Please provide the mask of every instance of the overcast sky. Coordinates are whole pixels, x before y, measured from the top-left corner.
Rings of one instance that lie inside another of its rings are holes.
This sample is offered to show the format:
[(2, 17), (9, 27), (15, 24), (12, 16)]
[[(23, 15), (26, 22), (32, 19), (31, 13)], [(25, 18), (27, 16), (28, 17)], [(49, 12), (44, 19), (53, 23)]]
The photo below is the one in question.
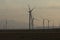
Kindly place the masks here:
[[(8, 18), (6, 19), (12, 20), (10, 19), (17, 21), (21, 23), (28, 23), (28, 3), (32, 9), (33, 8), (35, 7), (35, 10), (32, 12), (34, 17), (38, 18), (40, 21), (41, 19), (37, 17), (41, 17), (40, 16), (44, 18), (48, 18), (50, 20), (54, 20), (55, 21), (55, 25), (58, 25), (60, 21), (60, 0), (0, 0), (0, 16), (1, 20), (3, 17), (3, 19)], [(41, 22), (43, 21), (38, 22), (38, 21), (34, 24), (40, 25), (38, 26), (42, 25)], [(35, 21), (36, 21), (36, 20), (35, 19)]]

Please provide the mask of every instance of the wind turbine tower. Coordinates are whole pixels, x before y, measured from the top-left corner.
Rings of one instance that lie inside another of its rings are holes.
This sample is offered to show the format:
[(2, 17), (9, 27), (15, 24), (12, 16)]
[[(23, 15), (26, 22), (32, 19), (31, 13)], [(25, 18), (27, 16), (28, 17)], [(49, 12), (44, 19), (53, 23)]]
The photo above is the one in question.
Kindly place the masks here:
[(43, 29), (46, 27), (44, 26), (45, 24), (44, 25), (45, 19), (43, 19)]
[(48, 20), (47, 19), (48, 23), (48, 28), (49, 30), (49, 25), (50, 21)]
[(32, 24), (33, 19), (32, 16), (32, 12), (34, 9), (35, 8), (31, 9), (30, 6), (28, 6), (29, 10), (28, 13), (29, 11), (29, 29), (32, 29), (33, 25), (32, 26), (33, 22)]
[(34, 18), (32, 18), (32, 29), (34, 29)]
[(7, 28), (7, 18), (6, 20), (6, 30)]

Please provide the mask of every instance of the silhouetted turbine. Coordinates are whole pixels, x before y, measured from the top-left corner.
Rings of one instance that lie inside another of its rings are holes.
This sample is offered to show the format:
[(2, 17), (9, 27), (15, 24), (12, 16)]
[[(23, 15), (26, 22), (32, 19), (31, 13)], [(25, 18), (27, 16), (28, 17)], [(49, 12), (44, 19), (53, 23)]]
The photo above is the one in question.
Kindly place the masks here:
[(6, 30), (7, 28), (7, 18), (6, 20)]
[(31, 9), (29, 5), (28, 4), (29, 12), (28, 10), (29, 14), (29, 29), (32, 29), (33, 23), (32, 24), (33, 19), (32, 16), (32, 12), (34, 9), (35, 8)]
[(49, 30), (50, 20), (46, 19), (48, 23), (48, 28)]
[(32, 29), (34, 29), (34, 16), (32, 19)]
[(48, 20), (47, 18), (48, 24), (48, 28), (49, 30), (50, 21), (53, 21), (52, 27), (54, 28), (54, 20)]
[(46, 19), (40, 16), (39, 18), (43, 19), (43, 30), (45, 27), (45, 21)]
[(53, 21), (52, 19), (53, 23), (52, 27), (54, 28), (54, 19)]
[(45, 24), (44, 25), (45, 19), (43, 19), (43, 29), (46, 27), (44, 26)]

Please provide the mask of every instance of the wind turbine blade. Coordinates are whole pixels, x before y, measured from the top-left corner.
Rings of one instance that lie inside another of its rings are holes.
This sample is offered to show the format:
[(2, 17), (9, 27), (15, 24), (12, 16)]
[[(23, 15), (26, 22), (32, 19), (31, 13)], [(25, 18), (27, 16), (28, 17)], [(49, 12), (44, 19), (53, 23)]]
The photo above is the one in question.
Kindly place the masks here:
[(30, 9), (30, 5), (28, 5), (29, 11)]
[(32, 12), (35, 8), (32, 8), (34, 9), (31, 9)]

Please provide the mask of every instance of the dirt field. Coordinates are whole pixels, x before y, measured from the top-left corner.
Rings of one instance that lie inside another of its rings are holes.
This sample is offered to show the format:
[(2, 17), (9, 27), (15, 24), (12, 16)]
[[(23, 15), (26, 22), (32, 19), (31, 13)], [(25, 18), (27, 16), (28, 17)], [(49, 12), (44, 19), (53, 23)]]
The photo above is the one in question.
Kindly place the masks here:
[(50, 30), (46, 29), (48, 30), (43, 29), (45, 30), (39, 29), (41, 30), (0, 30), (0, 40), (56, 40), (60, 39), (60, 29), (52, 29)]

